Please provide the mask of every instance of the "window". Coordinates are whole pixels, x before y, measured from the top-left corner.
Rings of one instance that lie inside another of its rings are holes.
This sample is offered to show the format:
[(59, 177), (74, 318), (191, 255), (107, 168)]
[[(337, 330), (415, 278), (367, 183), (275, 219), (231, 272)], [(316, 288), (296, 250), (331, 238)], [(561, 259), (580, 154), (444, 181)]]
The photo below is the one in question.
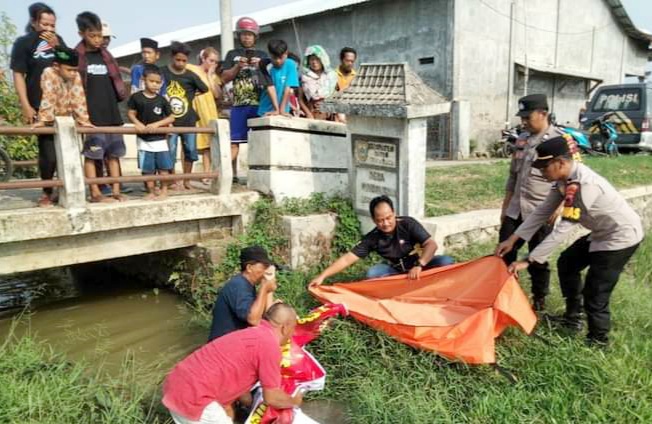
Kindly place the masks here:
[(594, 102), (591, 111), (596, 112), (621, 111), (633, 111), (640, 110), (641, 106), (641, 89), (632, 87), (633, 88), (622, 88), (606, 89), (600, 92)]

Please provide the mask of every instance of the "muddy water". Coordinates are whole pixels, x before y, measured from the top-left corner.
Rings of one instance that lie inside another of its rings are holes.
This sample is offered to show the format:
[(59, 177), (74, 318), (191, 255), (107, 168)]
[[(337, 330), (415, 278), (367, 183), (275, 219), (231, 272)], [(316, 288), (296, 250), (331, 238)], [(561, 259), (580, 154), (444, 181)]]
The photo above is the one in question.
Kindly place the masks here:
[[(162, 290), (152, 289), (80, 297), (61, 301), (44, 306), (22, 316), (16, 328), (16, 334), (30, 333), (38, 339), (47, 341), (55, 351), (65, 353), (70, 360), (83, 360), (93, 363), (100, 362), (109, 373), (118, 369), (126, 354), (132, 352), (136, 361), (145, 364), (158, 364), (168, 368), (191, 351), (206, 341), (208, 331), (191, 322), (191, 313), (178, 296)], [(0, 338), (8, 334), (12, 321), (12, 317), (6, 317), (0, 323)]]
[[(159, 379), (177, 362), (206, 341), (208, 330), (192, 321), (192, 313), (180, 297), (168, 291), (149, 288), (133, 289), (115, 288), (104, 286), (98, 289), (96, 281), (75, 286), (56, 273), (46, 284), (42, 274), (0, 280), (0, 341), (13, 331), (16, 336), (28, 334), (51, 345), (55, 352), (62, 353), (71, 361), (82, 360), (94, 367), (100, 367), (110, 375), (119, 377), (122, 364), (126, 357), (133, 358), (136, 363), (155, 368)], [(302, 409), (311, 417), (321, 424), (347, 422), (344, 403), (319, 400), (305, 402)], [(25, 304), (32, 301), (31, 310), (20, 313)]]

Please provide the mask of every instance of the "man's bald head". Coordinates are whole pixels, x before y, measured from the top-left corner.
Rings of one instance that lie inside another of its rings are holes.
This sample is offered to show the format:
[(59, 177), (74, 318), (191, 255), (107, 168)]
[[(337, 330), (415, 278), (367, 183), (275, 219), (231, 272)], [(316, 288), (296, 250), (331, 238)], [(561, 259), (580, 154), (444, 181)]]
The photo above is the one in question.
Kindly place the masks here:
[(296, 312), (292, 307), (284, 303), (280, 302), (274, 304), (267, 310), (265, 314), (265, 318), (271, 323), (276, 326), (287, 325), (293, 322), (296, 322), (297, 316)]
[(265, 319), (274, 327), (278, 330), (280, 338), (280, 344), (283, 344), (287, 342), (294, 332), (297, 320), (297, 315), (294, 309), (290, 306), (284, 303), (279, 302), (271, 306), (265, 313)]

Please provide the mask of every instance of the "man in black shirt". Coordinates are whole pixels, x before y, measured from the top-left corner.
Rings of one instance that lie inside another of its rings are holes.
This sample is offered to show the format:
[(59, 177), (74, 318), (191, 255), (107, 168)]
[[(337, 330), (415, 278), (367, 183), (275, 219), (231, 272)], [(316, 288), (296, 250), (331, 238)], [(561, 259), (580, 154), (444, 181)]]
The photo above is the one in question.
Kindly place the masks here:
[[(407, 273), (410, 279), (419, 279), (422, 269), (442, 266), (451, 264), (455, 261), (449, 256), (434, 256), (438, 246), (421, 224), (412, 217), (396, 217), (391, 199), (385, 195), (374, 198), (370, 203), (370, 213), (377, 227), (371, 231), (349, 252), (342, 256), (311, 281), (310, 286), (321, 285), (325, 279), (342, 271), (360, 259), (368, 256), (372, 251), (376, 252), (388, 262), (374, 265), (367, 272), (367, 278), (377, 278), (388, 275)], [(415, 248), (418, 243), (421, 247), (421, 253), (417, 255)]]
[(233, 175), (233, 181), (237, 182), (237, 158), (239, 151), (239, 144), (247, 142), (249, 129), (247, 122), (250, 118), (258, 118), (258, 109), (262, 87), (266, 87), (261, 80), (261, 65), (270, 59), (268, 54), (264, 51), (255, 48), (260, 30), (258, 23), (250, 17), (242, 17), (236, 23), (236, 32), (240, 47), (228, 51), (223, 64), (223, 69), (221, 76), (223, 84), (233, 82), (233, 105), (230, 112), (230, 122), (231, 148)]

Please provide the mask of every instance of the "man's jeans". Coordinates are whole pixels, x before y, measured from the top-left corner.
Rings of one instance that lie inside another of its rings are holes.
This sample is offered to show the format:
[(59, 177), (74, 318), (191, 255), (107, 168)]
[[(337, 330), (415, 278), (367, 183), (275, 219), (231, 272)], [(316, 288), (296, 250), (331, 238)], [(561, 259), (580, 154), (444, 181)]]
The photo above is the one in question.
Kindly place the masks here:
[[(400, 272), (390, 265), (383, 263), (373, 265), (366, 273), (366, 278), (379, 278), (384, 276), (400, 274)], [(455, 262), (453, 258), (449, 256), (445, 255), (437, 255), (423, 268), (431, 268), (444, 266), (452, 264)]]

